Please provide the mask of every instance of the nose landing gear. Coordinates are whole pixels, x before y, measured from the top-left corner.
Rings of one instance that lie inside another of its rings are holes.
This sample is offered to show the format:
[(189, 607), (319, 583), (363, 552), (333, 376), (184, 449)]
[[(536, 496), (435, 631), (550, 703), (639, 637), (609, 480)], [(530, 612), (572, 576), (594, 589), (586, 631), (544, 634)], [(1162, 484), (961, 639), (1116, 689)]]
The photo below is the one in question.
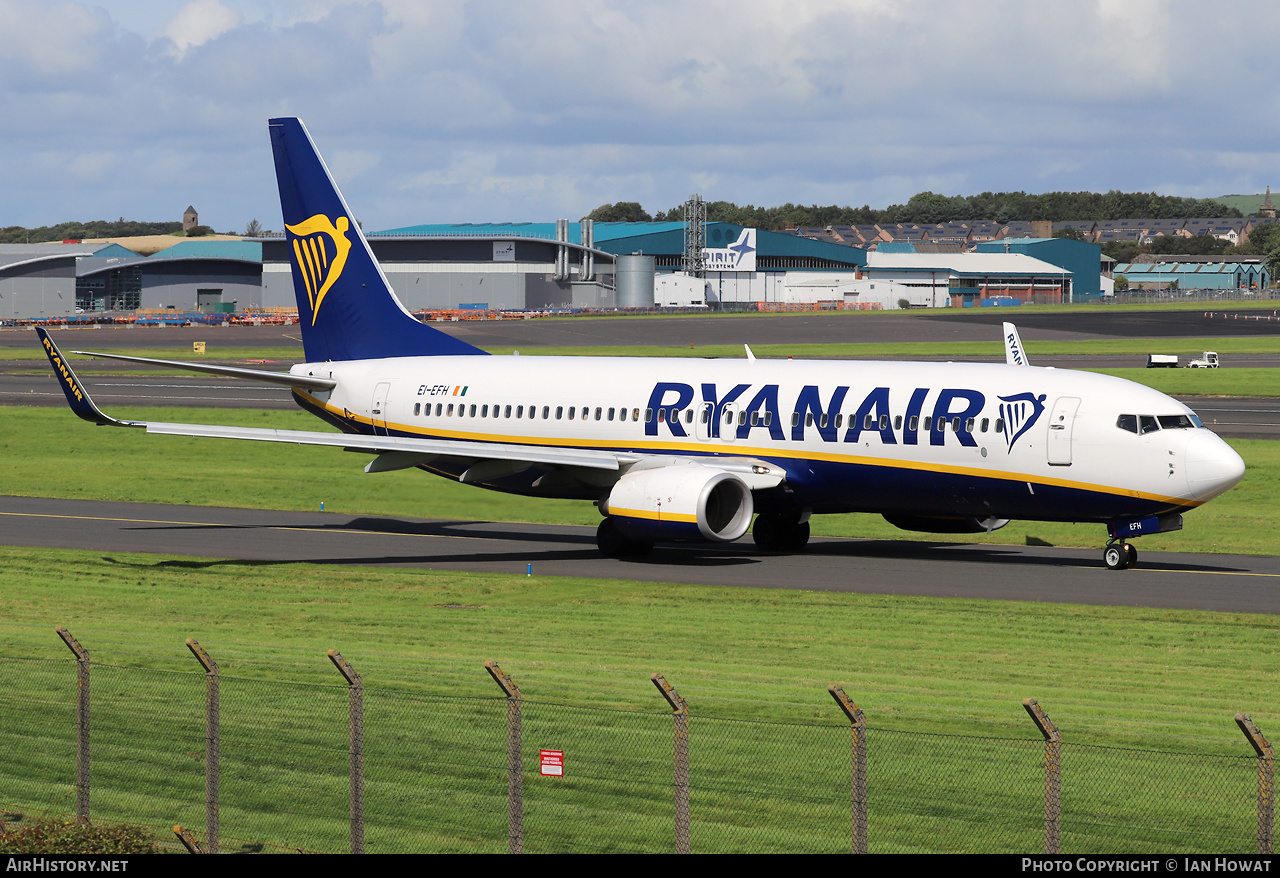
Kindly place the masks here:
[(1108, 542), (1103, 554), (1104, 562), (1109, 570), (1121, 570), (1136, 566), (1137, 560), (1137, 551), (1131, 544), (1112, 539)]

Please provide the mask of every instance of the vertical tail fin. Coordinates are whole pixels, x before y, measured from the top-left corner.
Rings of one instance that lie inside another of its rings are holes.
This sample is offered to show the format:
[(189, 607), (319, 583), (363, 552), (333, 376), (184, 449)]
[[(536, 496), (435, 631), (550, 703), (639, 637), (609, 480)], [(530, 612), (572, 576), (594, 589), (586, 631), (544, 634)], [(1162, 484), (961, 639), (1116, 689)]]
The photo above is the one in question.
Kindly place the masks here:
[(485, 354), (482, 350), (419, 322), (399, 303), (303, 123), (295, 117), (268, 120), (306, 358), (312, 362), (411, 356)]

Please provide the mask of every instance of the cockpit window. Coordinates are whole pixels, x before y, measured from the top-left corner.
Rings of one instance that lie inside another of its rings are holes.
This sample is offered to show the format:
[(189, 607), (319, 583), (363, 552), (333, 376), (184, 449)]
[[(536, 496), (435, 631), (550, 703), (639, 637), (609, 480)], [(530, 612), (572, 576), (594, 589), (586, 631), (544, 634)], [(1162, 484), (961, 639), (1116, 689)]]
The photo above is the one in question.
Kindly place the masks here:
[(1193, 413), (1155, 416), (1143, 415), (1123, 414), (1118, 417), (1116, 424), (1118, 428), (1143, 435), (1162, 429), (1181, 429), (1202, 428), (1204, 425), (1201, 419)]

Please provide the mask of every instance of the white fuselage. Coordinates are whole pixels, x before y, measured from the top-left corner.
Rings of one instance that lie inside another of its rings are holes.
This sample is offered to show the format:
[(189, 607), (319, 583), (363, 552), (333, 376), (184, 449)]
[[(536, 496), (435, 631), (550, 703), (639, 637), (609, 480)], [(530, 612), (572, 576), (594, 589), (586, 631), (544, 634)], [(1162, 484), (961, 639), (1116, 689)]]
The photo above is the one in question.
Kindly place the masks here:
[[(439, 356), (295, 365), (293, 373), (334, 378), (338, 385), (330, 393), (299, 394), (300, 402), (354, 432), (696, 457), (725, 456), (766, 460), (785, 470), (789, 501), (814, 512), (872, 511), (1053, 520), (1101, 521), (1192, 508), (1232, 487), (1244, 473), (1241, 458), (1178, 401), (1136, 383), (1087, 372), (989, 364), (903, 362), (484, 356)], [(546, 491), (554, 496), (589, 496), (600, 484), (580, 490)]]

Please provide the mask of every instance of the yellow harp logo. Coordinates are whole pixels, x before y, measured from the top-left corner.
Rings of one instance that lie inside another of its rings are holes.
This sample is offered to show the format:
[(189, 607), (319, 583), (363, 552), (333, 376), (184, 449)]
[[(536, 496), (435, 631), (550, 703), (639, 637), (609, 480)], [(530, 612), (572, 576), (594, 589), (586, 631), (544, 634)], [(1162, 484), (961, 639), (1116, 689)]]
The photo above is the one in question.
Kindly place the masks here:
[(296, 264), (306, 287), (314, 325), (324, 297), (342, 273), (351, 245), (347, 235), (350, 223), (346, 216), (338, 217), (336, 224), (323, 214), (318, 214), (295, 225), (285, 225), (294, 236), (293, 247)]

